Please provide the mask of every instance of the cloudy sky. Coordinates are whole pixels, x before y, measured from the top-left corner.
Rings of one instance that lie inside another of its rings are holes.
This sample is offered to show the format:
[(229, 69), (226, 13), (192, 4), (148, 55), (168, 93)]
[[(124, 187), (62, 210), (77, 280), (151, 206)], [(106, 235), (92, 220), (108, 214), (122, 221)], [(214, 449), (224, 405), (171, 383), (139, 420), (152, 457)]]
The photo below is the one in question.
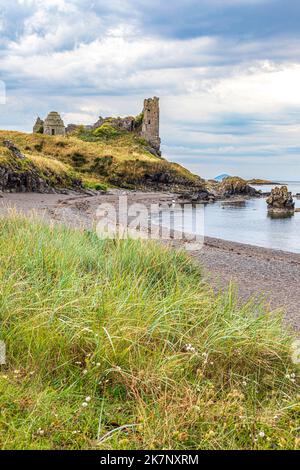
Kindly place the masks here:
[[(66, 123), (75, 122), (92, 123), (100, 116), (137, 114), (141, 111), (143, 98), (158, 95), (161, 101), (161, 133), (164, 155), (171, 160), (181, 163), (200, 175), (208, 178), (224, 172), (243, 176), (294, 180), (300, 177), (300, 0), (138, 0), (0, 0), (0, 128), (30, 131), (37, 114), (43, 117), (52, 109), (61, 112)], [(6, 89), (6, 103), (4, 103), (4, 85)]]

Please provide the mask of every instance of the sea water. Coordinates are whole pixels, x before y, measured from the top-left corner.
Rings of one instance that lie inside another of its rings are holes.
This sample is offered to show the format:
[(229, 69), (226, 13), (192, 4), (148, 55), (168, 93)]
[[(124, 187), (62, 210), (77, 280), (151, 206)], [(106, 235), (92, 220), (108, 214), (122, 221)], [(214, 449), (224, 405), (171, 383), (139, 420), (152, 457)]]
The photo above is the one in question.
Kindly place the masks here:
[[(254, 198), (237, 203), (232, 201), (218, 202), (210, 204), (206, 204), (204, 210), (204, 235), (217, 238), (269, 248), (297, 253), (300, 253), (300, 212), (290, 217), (276, 218), (270, 217), (267, 211), (267, 206), (265, 198)], [(185, 232), (193, 233), (192, 212), (188, 207), (185, 210), (185, 224), (184, 228)], [(293, 195), (300, 193), (300, 182), (279, 182), (282, 184), (286, 184)], [(264, 186), (257, 186), (255, 188), (269, 193), (274, 185), (268, 185)], [(295, 198), (296, 207), (300, 208), (300, 199)], [(175, 213), (175, 228), (181, 228), (176, 226), (176, 221), (180, 222), (181, 218), (177, 218)]]

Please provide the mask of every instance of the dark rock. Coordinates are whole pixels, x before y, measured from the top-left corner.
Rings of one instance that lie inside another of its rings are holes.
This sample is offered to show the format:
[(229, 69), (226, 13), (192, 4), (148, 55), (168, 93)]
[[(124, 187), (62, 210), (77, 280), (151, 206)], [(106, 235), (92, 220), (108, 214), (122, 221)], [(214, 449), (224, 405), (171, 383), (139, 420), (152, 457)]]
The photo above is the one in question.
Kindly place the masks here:
[[(69, 177), (66, 185), (66, 180), (59, 175), (48, 170), (42, 173), (28, 158), (25, 163), (21, 161), (20, 157), (15, 155), (14, 149), (9, 163), (0, 165), (0, 191), (11, 192), (27, 192), (50, 193), (60, 192), (64, 186), (70, 186), (71, 188), (81, 190), (82, 188), (82, 181), (75, 178)], [(11, 151), (11, 146), (9, 142), (9, 148)]]
[(7, 168), (0, 168), (0, 188), (2, 191), (13, 192), (36, 192), (47, 193), (53, 190), (34, 170), (29, 170), (19, 171), (15, 169)]
[(270, 195), (266, 200), (268, 207), (268, 212), (278, 212), (293, 213), (295, 208), (295, 203), (293, 200), (292, 193), (288, 191), (287, 186), (277, 187), (273, 188)]
[(262, 193), (249, 185), (246, 181), (241, 178), (237, 177), (226, 177), (220, 184), (217, 190), (221, 197), (229, 197), (233, 196), (240, 195), (251, 197), (261, 197)]
[(182, 199), (192, 203), (203, 202), (214, 202), (215, 200), (215, 195), (210, 192), (206, 189), (201, 189), (195, 190), (187, 191), (183, 192), (180, 196), (180, 199)]

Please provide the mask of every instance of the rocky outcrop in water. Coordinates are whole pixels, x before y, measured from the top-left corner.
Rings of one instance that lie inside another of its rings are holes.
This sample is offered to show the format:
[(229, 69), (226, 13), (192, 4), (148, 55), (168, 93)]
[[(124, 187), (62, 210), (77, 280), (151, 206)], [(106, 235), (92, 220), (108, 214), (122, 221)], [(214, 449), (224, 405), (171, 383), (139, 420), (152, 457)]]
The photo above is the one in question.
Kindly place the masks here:
[(225, 198), (233, 196), (239, 196), (258, 197), (262, 194), (254, 188), (249, 185), (245, 180), (239, 177), (226, 177), (223, 181), (218, 187), (218, 192), (220, 196)]
[(270, 195), (266, 201), (268, 205), (268, 211), (278, 213), (294, 213), (295, 207), (295, 203), (292, 196), (292, 193), (288, 191), (287, 186), (277, 187), (273, 188)]

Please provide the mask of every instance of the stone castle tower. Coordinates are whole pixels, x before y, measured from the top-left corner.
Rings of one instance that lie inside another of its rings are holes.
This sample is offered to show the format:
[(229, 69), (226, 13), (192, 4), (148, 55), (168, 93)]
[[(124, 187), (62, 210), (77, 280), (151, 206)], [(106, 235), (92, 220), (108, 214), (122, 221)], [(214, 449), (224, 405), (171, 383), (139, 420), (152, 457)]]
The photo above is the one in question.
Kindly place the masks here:
[(160, 151), (160, 146), (161, 140), (159, 134), (159, 100), (158, 96), (153, 98), (146, 99), (144, 100), (143, 119), (142, 126), (141, 135), (145, 140), (149, 142), (154, 149), (158, 152)]
[(51, 135), (65, 135), (65, 128), (64, 123), (60, 116), (57, 112), (53, 111), (48, 114), (48, 115), (44, 122), (44, 134)]
[(60, 116), (57, 112), (53, 111), (48, 114), (48, 115), (44, 122), (43, 120), (42, 120), (38, 117), (35, 124), (33, 128), (33, 132), (36, 133), (41, 133), (54, 136), (57, 135), (65, 135), (65, 128), (64, 123)]

